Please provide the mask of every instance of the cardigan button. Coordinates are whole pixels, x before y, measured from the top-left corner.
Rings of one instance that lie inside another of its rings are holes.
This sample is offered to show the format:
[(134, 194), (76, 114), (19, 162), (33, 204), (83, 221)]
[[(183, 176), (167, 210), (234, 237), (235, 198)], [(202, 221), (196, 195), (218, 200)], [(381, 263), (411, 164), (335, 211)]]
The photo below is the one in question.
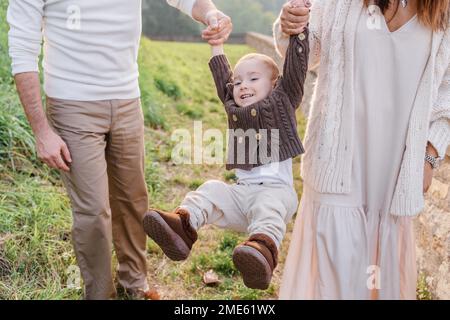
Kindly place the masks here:
[(238, 119), (236, 115), (234, 113), (232, 116), (233, 121), (236, 122), (238, 121)]
[(252, 108), (254, 109), (251, 109), (251, 115), (254, 117), (256, 117), (257, 113), (256, 109)]
[(255, 136), (256, 140), (259, 141), (262, 139), (262, 135), (259, 133), (258, 132)]
[(303, 41), (304, 40), (306, 39), (306, 35), (304, 33), (300, 33), (298, 36), (299, 40)]
[(303, 53), (303, 49), (301, 46), (298, 50), (298, 51), (301, 55)]

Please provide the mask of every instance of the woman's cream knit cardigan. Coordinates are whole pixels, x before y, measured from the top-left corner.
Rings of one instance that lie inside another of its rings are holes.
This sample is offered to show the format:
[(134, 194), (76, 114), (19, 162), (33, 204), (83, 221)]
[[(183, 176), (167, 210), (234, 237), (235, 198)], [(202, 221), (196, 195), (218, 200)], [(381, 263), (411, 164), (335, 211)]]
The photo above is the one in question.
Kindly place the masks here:
[[(363, 0), (314, 0), (310, 19), (310, 40), (311, 46), (310, 67), (318, 66), (318, 79), (311, 109), (308, 113), (308, 123), (304, 143), (306, 151), (302, 163), (302, 178), (315, 190), (322, 193), (349, 193), (351, 189), (351, 174), (354, 143), (354, 100), (354, 51), (356, 30), (360, 14), (363, 9)], [(450, 140), (450, 29), (445, 32), (435, 32), (433, 36), (431, 54), (419, 86), (416, 99), (412, 109), (405, 148), (396, 186), (391, 205), (391, 214), (401, 216), (415, 216), (424, 208), (423, 186), (424, 160), (427, 141), (431, 142), (443, 159)], [(287, 36), (282, 33), (278, 19), (274, 26), (275, 39), (279, 52), (285, 52), (288, 42)], [(370, 63), (369, 56), (366, 63)]]

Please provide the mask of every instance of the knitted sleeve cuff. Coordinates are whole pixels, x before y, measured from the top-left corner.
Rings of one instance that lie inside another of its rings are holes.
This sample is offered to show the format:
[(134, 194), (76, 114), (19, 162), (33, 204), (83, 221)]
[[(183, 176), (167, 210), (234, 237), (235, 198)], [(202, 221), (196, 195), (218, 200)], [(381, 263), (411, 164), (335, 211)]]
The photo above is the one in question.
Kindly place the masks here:
[(223, 70), (227, 71), (231, 69), (230, 65), (226, 56), (227, 55), (221, 54), (223, 55), (218, 55), (211, 58), (209, 62), (209, 65), (211, 69), (212, 70), (216, 71), (214, 70), (223, 71)]
[(15, 57), (12, 60), (12, 67), (11, 72), (13, 76), (17, 75), (17, 74), (29, 72), (34, 72), (39, 73), (38, 61), (37, 57), (36, 59), (24, 59), (22, 60)]
[(450, 123), (448, 119), (440, 119), (434, 122), (433, 122), (430, 128), (429, 133), (428, 140), (438, 152), (439, 158), (443, 159), (445, 157), (447, 149), (450, 144)]

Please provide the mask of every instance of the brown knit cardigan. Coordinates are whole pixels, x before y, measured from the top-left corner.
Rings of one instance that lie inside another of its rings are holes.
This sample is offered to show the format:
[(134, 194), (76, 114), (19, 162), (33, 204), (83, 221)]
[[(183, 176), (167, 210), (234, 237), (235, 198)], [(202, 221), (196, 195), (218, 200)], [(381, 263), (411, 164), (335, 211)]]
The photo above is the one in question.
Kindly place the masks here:
[(212, 58), (209, 64), (217, 90), (218, 96), (224, 105), (228, 118), (228, 148), (226, 170), (237, 168), (247, 170), (272, 162), (280, 162), (304, 153), (304, 149), (297, 132), (297, 124), (295, 112), (302, 100), (304, 89), (304, 84), (307, 73), (309, 52), (309, 30), (305, 29), (299, 36), (291, 36), (284, 66), (283, 74), (277, 81), (274, 89), (268, 97), (252, 105), (245, 107), (239, 107), (235, 102), (233, 96), (233, 72), (225, 55), (219, 55)]

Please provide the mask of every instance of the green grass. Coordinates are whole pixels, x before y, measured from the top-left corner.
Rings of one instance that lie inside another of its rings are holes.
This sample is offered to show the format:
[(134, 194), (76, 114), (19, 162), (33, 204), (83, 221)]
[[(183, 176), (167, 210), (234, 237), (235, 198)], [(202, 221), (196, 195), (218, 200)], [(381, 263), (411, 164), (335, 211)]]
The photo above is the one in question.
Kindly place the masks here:
[(237, 177), (235, 173), (236, 172), (230, 171), (226, 171), (226, 173), (225, 171), (223, 175), (226, 182), (227, 181), (232, 183), (237, 181)]
[(214, 252), (205, 252), (196, 256), (192, 263), (192, 269), (195, 270), (200, 268), (206, 272), (207, 270), (211, 269), (217, 272), (222, 275), (227, 276), (231, 276), (239, 274), (237, 270), (234, 266), (231, 258), (233, 250), (239, 243), (241, 239), (235, 234), (229, 232), (225, 232), (216, 249)]
[(199, 109), (192, 105), (184, 104), (177, 104), (176, 106), (176, 110), (179, 114), (188, 116), (191, 119), (197, 120), (202, 119), (204, 115), (204, 111), (201, 109)]
[(72, 292), (66, 288), (66, 272), (70, 266), (75, 264), (70, 242), (70, 230), (71, 220), (68, 200), (61, 188), (48, 181), (53, 181), (44, 175), (33, 177), (27, 174), (15, 174), (13, 179), (2, 179), (0, 186), (0, 235), (4, 240), (0, 242), (0, 254), (10, 265), (10, 272), (4, 272), (0, 286), (0, 299), (13, 298), (17, 299), (64, 298), (79, 297), (79, 293)]
[(430, 293), (427, 282), (426, 281), (426, 276), (422, 273), (420, 273), (418, 278), (417, 289), (417, 299), (420, 300), (433, 300), (432, 294)]

